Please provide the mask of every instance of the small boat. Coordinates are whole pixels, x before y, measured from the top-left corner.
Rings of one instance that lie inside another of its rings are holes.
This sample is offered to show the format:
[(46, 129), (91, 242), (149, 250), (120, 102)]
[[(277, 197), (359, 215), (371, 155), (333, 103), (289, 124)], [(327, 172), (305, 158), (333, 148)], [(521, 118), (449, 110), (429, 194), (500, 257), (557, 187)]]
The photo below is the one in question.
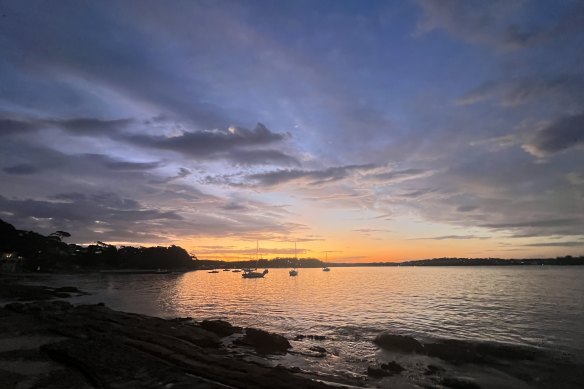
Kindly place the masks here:
[(224, 272), (228, 272), (232, 270), (229, 269), (223, 269)]
[(253, 270), (254, 269), (244, 269), (243, 272), (242, 277), (245, 278), (263, 278), (268, 272), (268, 270), (266, 269), (262, 272), (258, 272), (257, 269)]
[[(330, 270), (328, 266), (324, 266), (322, 270), (325, 272), (329, 272)], [(325, 263), (329, 262), (328, 261), (328, 251), (325, 251)]]
[[(262, 272), (258, 272), (256, 267), (256, 269), (247, 268), (249, 269), (243, 269), (243, 272), (242, 277), (245, 278), (262, 278), (268, 273), (268, 269), (266, 269)], [(256, 266), (259, 261), (259, 244), (260, 243), (256, 242)]]
[(236, 269), (234, 270), (231, 271), (237, 273), (241, 272), (241, 270)]
[(214, 270), (207, 272), (211, 274), (218, 273), (220, 273), (218, 272), (220, 271)]
[[(289, 273), (290, 276), (297, 276), (298, 274), (298, 272), (296, 268), (294, 268), (290, 270)], [(296, 245), (296, 241), (295, 244), (295, 263), (297, 263)]]

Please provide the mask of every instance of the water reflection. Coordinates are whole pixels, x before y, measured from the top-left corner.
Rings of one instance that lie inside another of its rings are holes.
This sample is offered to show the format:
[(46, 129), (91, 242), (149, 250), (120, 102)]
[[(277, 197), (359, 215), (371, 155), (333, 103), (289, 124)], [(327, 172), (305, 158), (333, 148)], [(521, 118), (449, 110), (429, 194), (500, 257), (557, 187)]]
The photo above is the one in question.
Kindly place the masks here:
[(363, 354), (371, 353), (372, 346), (369, 341), (376, 333), (386, 330), (419, 336), (502, 341), (579, 352), (584, 351), (584, 329), (580, 328), (584, 317), (584, 269), (555, 267), (471, 268), (430, 268), (400, 267), (396, 268), (333, 268), (331, 272), (324, 272), (320, 269), (303, 269), (298, 277), (290, 277), (287, 269), (274, 269), (263, 279), (243, 279), (239, 273), (221, 272), (215, 274), (196, 272), (174, 275), (86, 275), (76, 279), (61, 279), (54, 282), (74, 284), (95, 294), (80, 298), (81, 302), (102, 301), (116, 309), (162, 316), (191, 316), (198, 319), (223, 318), (239, 325), (259, 327), (283, 333), (291, 337), (299, 333), (325, 335), (329, 338), (359, 343)]

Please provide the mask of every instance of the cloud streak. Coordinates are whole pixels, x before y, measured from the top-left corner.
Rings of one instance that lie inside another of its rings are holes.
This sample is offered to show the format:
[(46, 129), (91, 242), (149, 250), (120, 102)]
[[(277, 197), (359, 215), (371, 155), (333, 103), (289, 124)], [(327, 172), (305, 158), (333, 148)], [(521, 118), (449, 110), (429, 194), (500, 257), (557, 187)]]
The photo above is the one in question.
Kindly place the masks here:
[(584, 145), (584, 112), (580, 114), (562, 117), (537, 132), (523, 147), (526, 151), (535, 156), (540, 158), (544, 158), (569, 149), (582, 148)]

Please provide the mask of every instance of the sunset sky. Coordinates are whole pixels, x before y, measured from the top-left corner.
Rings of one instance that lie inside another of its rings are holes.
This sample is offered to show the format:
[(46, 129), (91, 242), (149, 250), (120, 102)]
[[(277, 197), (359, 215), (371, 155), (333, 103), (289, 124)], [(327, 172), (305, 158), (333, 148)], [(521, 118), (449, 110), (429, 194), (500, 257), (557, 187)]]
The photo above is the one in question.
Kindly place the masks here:
[(388, 261), (449, 256), (474, 257), (544, 257), (584, 253), (584, 5), (583, 1), (473, 0), (349, 1), (0, 1), (0, 218), (20, 228), (47, 233), (64, 229), (73, 235), (67, 242), (149, 245), (179, 244), (203, 259), (254, 259), (258, 240), (264, 257), (292, 255), (297, 241), (299, 257), (315, 257), (339, 262)]

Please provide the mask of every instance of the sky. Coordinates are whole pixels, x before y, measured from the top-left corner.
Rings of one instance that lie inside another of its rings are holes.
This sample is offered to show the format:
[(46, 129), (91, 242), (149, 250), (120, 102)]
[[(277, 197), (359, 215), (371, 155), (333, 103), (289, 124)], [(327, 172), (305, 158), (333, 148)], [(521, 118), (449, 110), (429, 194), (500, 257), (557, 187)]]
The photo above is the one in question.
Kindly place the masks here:
[(318, 1), (72, 1), (0, 0), (0, 218), (20, 228), (47, 233), (63, 229), (73, 235), (66, 241), (87, 244), (98, 241), (121, 245), (180, 245), (201, 259), (254, 259), (257, 244), (266, 258), (293, 255), (296, 241), (298, 256), (341, 262), (395, 261), (439, 257), (543, 257), (584, 254), (584, 3), (580, 1), (490, 0)]

